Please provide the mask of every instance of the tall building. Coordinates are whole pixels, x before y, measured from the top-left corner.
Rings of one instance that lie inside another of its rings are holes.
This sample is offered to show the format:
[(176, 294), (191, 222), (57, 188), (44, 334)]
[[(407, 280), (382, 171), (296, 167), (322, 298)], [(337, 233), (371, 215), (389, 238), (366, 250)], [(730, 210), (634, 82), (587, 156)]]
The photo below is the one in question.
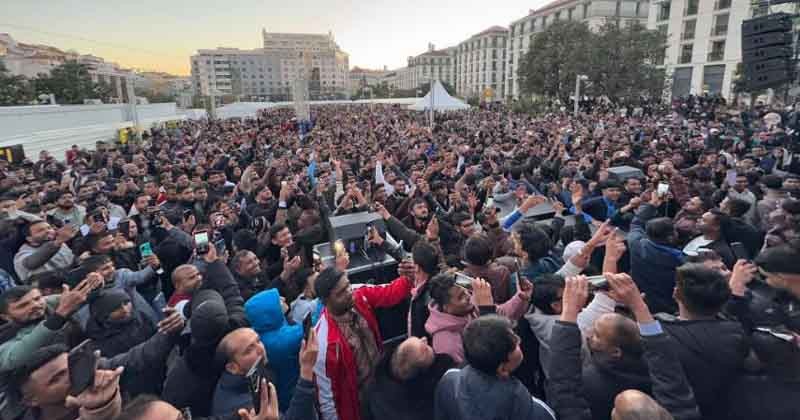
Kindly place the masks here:
[(464, 97), (479, 97), (483, 100), (502, 100), (505, 96), (505, 79), (507, 41), (509, 30), (499, 26), (494, 26), (469, 38), (455, 47), (456, 52), (454, 61), (455, 87), (457, 95)]
[(233, 48), (223, 48), (200, 50), (191, 57), (192, 81), (194, 94), (222, 96), (227, 95), (253, 100), (291, 100), (294, 82), (298, 80), (307, 80), (311, 99), (339, 97), (343, 99), (347, 95), (349, 72), (349, 57), (335, 42), (332, 35), (270, 33), (262, 29), (263, 48), (248, 50)]
[[(649, 0), (556, 0), (536, 10), (530, 10), (528, 15), (511, 23), (509, 29), (509, 39), (507, 51), (506, 80), (506, 97), (517, 99), (520, 94), (519, 86), (518, 67), (521, 60), (527, 52), (535, 34), (542, 31), (554, 22), (561, 20), (570, 20), (586, 22), (590, 28), (594, 29), (600, 26), (610, 19), (619, 20), (621, 24), (629, 24), (636, 21), (646, 26), (649, 7)], [(705, 2), (712, 2), (715, 0), (705, 0)]]
[[(690, 94), (720, 94), (727, 98), (732, 97), (732, 86), (737, 64), (741, 62), (741, 25), (743, 20), (769, 13), (766, 7), (753, 7), (751, 0), (654, 0), (650, 7), (648, 27), (664, 32), (668, 38), (663, 61), (668, 77), (673, 78), (671, 87), (673, 98)], [(771, 12), (785, 11), (792, 14), (794, 5), (772, 6)]]
[(431, 81), (431, 79), (437, 79), (448, 84), (453, 85), (455, 81), (455, 74), (454, 67), (456, 48), (452, 47), (440, 50), (436, 50), (434, 44), (430, 43), (426, 52), (416, 56), (408, 57), (408, 72), (401, 83), (405, 89), (415, 89)]

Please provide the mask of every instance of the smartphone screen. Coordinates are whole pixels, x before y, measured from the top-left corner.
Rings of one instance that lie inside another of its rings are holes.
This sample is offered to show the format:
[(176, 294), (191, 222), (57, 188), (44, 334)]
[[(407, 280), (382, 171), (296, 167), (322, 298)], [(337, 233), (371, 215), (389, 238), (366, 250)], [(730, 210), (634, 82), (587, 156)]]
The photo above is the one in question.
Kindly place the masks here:
[(263, 358), (259, 358), (249, 370), (246, 376), (248, 380), (249, 389), (255, 412), (260, 412), (261, 404), (261, 392), (262, 372), (260, 368), (263, 363)]
[(154, 255), (151, 246), (149, 242), (146, 242), (140, 245), (140, 253), (143, 259), (144, 258)]
[(308, 313), (304, 319), (303, 322), (303, 334), (305, 339), (307, 340), (312, 326), (312, 313)]
[(198, 252), (202, 254), (208, 252), (209, 244), (209, 239), (208, 232), (202, 231), (203, 232), (198, 232), (194, 234), (195, 246)]
[(657, 189), (657, 194), (660, 198), (661, 197), (665, 196), (669, 190), (669, 184), (662, 182), (658, 184)]
[(460, 272), (456, 272), (455, 274), (456, 278), (456, 284), (460, 286), (468, 289), (472, 289), (472, 285), (473, 277), (472, 277)]
[(90, 339), (87, 339), (70, 351), (68, 355), (68, 366), (70, 385), (69, 395), (76, 396), (88, 388), (94, 385), (96, 365), (97, 360)]
[(587, 277), (587, 280), (591, 290), (609, 290), (610, 286), (606, 278), (602, 275), (595, 276), (591, 276)]

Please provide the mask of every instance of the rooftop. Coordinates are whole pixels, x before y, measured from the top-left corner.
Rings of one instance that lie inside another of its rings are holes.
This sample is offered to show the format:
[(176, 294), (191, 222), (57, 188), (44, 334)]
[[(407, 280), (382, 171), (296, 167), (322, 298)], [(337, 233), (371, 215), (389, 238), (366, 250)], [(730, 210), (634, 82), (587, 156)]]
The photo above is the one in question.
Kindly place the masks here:
[(495, 25), (477, 34), (473, 35), (473, 37), (476, 37), (492, 33), (497, 33), (499, 32), (506, 33), (510, 30), (507, 28), (501, 26)]
[(553, 9), (563, 6), (568, 5), (566, 4), (577, 2), (577, 0), (555, 0), (535, 10), (531, 10), (531, 15), (538, 15)]

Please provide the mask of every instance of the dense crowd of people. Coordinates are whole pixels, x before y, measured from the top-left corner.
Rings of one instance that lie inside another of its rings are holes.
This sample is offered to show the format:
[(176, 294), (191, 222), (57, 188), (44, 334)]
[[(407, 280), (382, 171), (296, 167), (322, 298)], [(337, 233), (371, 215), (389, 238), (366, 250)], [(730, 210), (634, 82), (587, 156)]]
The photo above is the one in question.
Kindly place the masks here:
[[(0, 411), (2, 419), (256, 419), (261, 420), (476, 419), (800, 419), (800, 136), (795, 111), (783, 109), (777, 124), (766, 106), (736, 111), (717, 98), (691, 97), (664, 107), (619, 108), (587, 101), (578, 116), (557, 112), (538, 117), (513, 113), (500, 105), (440, 114), (431, 130), (423, 114), (388, 105), (314, 106), (311, 123), (297, 123), (290, 109), (266, 109), (255, 118), (191, 121), (149, 130), (140, 141), (99, 143), (91, 152), (74, 146), (61, 161), (42, 151), (37, 161), (0, 162)], [(394, 259), (392, 281), (355, 275), (347, 246), (323, 260), (314, 246), (333, 241), (330, 218), (365, 212), (383, 222), (368, 230), (365, 245)], [(400, 316), (403, 335), (389, 334), (385, 318)]]

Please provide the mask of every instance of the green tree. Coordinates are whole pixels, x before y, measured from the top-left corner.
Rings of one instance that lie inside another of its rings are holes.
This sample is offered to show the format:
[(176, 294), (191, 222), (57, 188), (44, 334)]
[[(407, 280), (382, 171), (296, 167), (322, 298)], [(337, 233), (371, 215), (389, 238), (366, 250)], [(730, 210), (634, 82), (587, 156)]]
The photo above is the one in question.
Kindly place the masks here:
[(535, 35), (526, 54), (520, 60), (518, 70), (521, 91), (526, 94), (536, 94), (558, 98), (565, 101), (574, 93), (575, 80), (578, 74), (583, 74), (587, 72), (589, 52), (592, 38), (592, 33), (584, 22), (566, 21), (557, 21), (543, 31)]
[(590, 81), (587, 85), (588, 92), (597, 96), (605, 96), (615, 103), (622, 99), (635, 100), (642, 96), (660, 98), (664, 89), (665, 75), (663, 68), (658, 68), (656, 64), (667, 40), (664, 34), (655, 30), (649, 30), (637, 22), (629, 25), (620, 25), (614, 20), (609, 20), (592, 35), (592, 42), (585, 46), (589, 57), (589, 65), (586, 71)]
[(79, 62), (72, 60), (52, 69), (50, 75), (40, 75), (36, 80), (35, 85), (37, 94), (54, 94), (58, 103), (65, 104), (83, 104), (85, 99), (99, 99), (97, 88), (97, 84), (93, 82), (86, 65), (77, 63)]
[(34, 98), (34, 94), (32, 86), (25, 76), (17, 75), (12, 75), (0, 60), (0, 106), (21, 105), (29, 104)]

